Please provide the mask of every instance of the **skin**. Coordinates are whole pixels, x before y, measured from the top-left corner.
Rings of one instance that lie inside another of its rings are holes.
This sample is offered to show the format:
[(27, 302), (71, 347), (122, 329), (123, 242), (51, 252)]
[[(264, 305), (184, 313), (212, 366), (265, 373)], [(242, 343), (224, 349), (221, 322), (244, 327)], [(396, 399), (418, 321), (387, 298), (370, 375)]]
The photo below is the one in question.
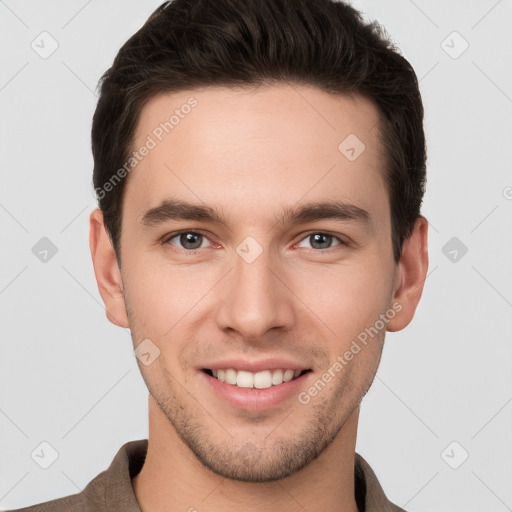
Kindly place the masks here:
[[(398, 264), (393, 261), (389, 197), (383, 177), (383, 161), (378, 134), (378, 109), (361, 96), (334, 96), (311, 87), (282, 85), (255, 90), (212, 87), (156, 96), (142, 108), (134, 147), (139, 147), (161, 122), (193, 96), (199, 103), (131, 172), (128, 179), (122, 217), (121, 270), (104, 227), (100, 209), (90, 215), (90, 246), (98, 285), (110, 322), (131, 329), (134, 346), (149, 338), (161, 353), (149, 366), (137, 361), (149, 391), (149, 447), (144, 467), (131, 483), (142, 511), (259, 511), (332, 510), (357, 511), (354, 495), (354, 459), (360, 403), (372, 383), (381, 358), (385, 332), (401, 330), (411, 322), (422, 291), (428, 265), (426, 218), (419, 217)], [(300, 391), (307, 391), (366, 328), (374, 325), (395, 303), (402, 309), (305, 405), (294, 396), (265, 411), (243, 410), (230, 405), (207, 386), (201, 369), (209, 360), (239, 357), (252, 361), (274, 356), (298, 361), (311, 370), (302, 380)], [(369, 222), (329, 219), (299, 224), (275, 223), (285, 208), (325, 200), (343, 201), (368, 211)], [(212, 206), (226, 219), (226, 224), (185, 220), (170, 220), (148, 229), (141, 225), (142, 214), (169, 197)], [(366, 144), (364, 152), (351, 162), (337, 148), (351, 132)], [(263, 252), (249, 264), (235, 250), (248, 235), (256, 239)], [(204, 235), (195, 254), (177, 237), (169, 237), (181, 229)], [(335, 236), (320, 247), (310, 235), (320, 232)]]

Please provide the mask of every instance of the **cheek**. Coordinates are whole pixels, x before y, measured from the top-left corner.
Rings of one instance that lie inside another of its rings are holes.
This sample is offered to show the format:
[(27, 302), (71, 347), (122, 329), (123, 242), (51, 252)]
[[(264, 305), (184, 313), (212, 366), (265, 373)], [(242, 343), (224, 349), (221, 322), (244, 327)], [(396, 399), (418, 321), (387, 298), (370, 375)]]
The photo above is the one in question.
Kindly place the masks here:
[(387, 275), (385, 269), (366, 263), (362, 265), (339, 266), (333, 269), (316, 270), (314, 280), (304, 272), (294, 274), (292, 288), (316, 316), (320, 319), (333, 331), (338, 339), (358, 335), (361, 331), (375, 323), (379, 316), (388, 306), (391, 284), (389, 279), (385, 280), (382, 276)]
[(173, 263), (162, 262), (162, 258), (150, 257), (136, 261), (134, 257), (126, 259), (126, 267), (125, 292), (129, 301), (131, 312), (131, 321), (139, 334), (148, 338), (162, 341), (171, 338), (181, 325), (185, 325), (201, 308), (201, 301), (214, 287), (219, 278), (211, 269), (199, 265), (195, 267), (180, 266)]

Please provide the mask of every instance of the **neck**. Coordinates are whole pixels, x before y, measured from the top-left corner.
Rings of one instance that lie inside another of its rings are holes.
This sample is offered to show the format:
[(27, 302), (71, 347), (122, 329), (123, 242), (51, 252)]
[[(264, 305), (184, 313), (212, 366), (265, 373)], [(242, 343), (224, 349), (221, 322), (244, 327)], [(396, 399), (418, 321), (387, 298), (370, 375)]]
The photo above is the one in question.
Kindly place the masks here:
[(215, 474), (201, 464), (190, 450), (180, 439), (150, 394), (149, 401), (149, 424), (148, 451), (142, 470), (132, 480), (133, 489), (141, 510), (145, 512), (200, 512), (204, 510), (219, 512), (229, 510), (289, 512), (297, 510), (327, 510), (349, 512), (358, 512), (354, 488), (354, 464), (359, 406), (355, 409), (333, 441), (315, 460), (301, 470), (285, 478), (270, 482), (242, 482), (227, 479)]

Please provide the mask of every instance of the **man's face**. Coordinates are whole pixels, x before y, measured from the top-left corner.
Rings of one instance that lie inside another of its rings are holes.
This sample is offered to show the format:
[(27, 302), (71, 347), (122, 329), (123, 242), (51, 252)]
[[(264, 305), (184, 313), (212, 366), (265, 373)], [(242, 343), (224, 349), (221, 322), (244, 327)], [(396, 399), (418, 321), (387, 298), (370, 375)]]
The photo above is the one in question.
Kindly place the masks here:
[[(336, 97), (315, 89), (281, 85), (255, 91), (211, 88), (154, 97), (142, 111), (134, 145), (137, 149), (151, 137), (156, 144), (130, 174), (124, 198), (121, 243), (123, 293), (135, 348), (148, 338), (161, 353), (150, 365), (139, 364), (144, 380), (168, 424), (206, 467), (228, 478), (258, 481), (284, 477), (307, 465), (328, 446), (358, 407), (377, 371), (384, 340), (383, 318), (392, 306), (396, 283), (396, 266), (393, 260), (389, 200), (383, 177), (383, 159), (378, 134), (376, 107), (361, 97)], [(165, 200), (210, 208), (223, 222), (205, 217), (181, 218), (150, 210), (160, 207)], [(297, 217), (288, 214), (318, 203), (342, 204), (339, 215)], [(192, 97), (198, 101), (168, 132), (156, 129)], [(242, 386), (255, 383), (264, 389), (237, 386), (214, 377), (223, 371)], [(300, 376), (282, 384), (279, 371), (292, 370)], [(355, 340), (361, 349), (349, 362), (344, 356)], [(331, 377), (322, 387), (317, 381), (329, 370)], [(364, 345), (358, 338), (362, 332), (372, 332)], [(344, 360), (341, 369), (334, 363)]]

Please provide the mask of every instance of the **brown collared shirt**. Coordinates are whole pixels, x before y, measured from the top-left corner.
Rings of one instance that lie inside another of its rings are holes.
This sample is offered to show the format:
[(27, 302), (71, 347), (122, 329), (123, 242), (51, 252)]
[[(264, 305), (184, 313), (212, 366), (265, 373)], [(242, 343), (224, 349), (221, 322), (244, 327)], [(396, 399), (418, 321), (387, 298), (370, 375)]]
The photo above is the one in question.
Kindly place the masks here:
[[(72, 511), (83, 512), (141, 512), (132, 488), (131, 479), (139, 473), (144, 463), (147, 451), (148, 443), (147, 439), (126, 442), (118, 451), (109, 467), (91, 480), (81, 493), (76, 494), (16, 510), (6, 512), (68, 512)], [(359, 512), (406, 512), (401, 508), (395, 505), (388, 500), (374, 472), (364, 458), (356, 452), (355, 457), (355, 497)]]

